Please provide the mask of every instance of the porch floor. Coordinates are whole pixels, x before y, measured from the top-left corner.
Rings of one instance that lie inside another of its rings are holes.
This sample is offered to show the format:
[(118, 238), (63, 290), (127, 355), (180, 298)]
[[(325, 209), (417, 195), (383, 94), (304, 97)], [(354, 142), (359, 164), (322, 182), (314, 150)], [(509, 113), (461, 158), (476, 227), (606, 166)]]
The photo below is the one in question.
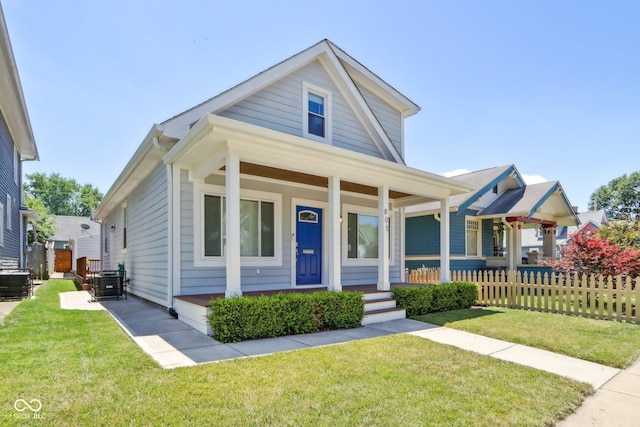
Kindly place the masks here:
[[(241, 293), (244, 296), (268, 296), (280, 293), (311, 293), (321, 291), (327, 291), (327, 287), (314, 287), (312, 288), (301, 288), (276, 290), (254, 291), (249, 291)], [(211, 299), (226, 297), (224, 293), (213, 293), (211, 294), (202, 294), (175, 296), (175, 298), (189, 303), (209, 308)], [(370, 293), (375, 293), (379, 292), (376, 285), (350, 285), (342, 287), (342, 291)], [(414, 286), (419, 284), (413, 283), (392, 283), (391, 288), (407, 286)]]

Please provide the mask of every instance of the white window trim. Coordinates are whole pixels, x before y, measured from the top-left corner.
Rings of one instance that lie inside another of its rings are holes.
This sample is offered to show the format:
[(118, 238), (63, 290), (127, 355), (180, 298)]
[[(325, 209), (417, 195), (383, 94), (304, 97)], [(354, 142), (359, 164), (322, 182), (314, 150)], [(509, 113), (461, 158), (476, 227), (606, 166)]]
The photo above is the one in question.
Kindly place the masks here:
[[(304, 81), (302, 82), (303, 100), (303, 106), (302, 110), (303, 116), (303, 137), (314, 140), (319, 142), (328, 143), (332, 142), (332, 96), (331, 92), (327, 90)], [(316, 135), (309, 132), (308, 127), (308, 93), (311, 92), (325, 98), (325, 138)]]
[[(471, 258), (482, 258), (482, 221), (473, 216), (465, 216), (465, 232), (464, 236), (465, 242), (465, 253), (466, 257)], [(467, 242), (468, 222), (470, 221), (476, 222), (478, 226), (477, 233), (477, 240), (476, 249), (477, 255), (469, 255), (469, 251), (467, 246)]]
[(4, 217), (5, 207), (1, 202), (0, 204), (0, 247), (4, 247)]
[(10, 194), (7, 194), (7, 200), (6, 204), (7, 208), (6, 207), (7, 214), (6, 227), (8, 230), (12, 230), (12, 198)]
[[(373, 208), (347, 204), (343, 204), (341, 213), (342, 221), (341, 233), (342, 261), (343, 265), (348, 266), (378, 266), (378, 258), (348, 258), (348, 213), (370, 215), (378, 217), (379, 212), (377, 208)], [(390, 234), (389, 237), (389, 266), (395, 266), (395, 231), (394, 210), (390, 208), (389, 213)]]
[[(196, 182), (194, 185), (194, 267), (217, 268), (226, 266), (226, 256), (215, 257), (204, 255), (204, 241), (203, 237), (204, 229), (204, 204), (203, 202), (205, 195), (226, 197), (225, 191), (225, 187), (203, 183)], [(252, 190), (240, 189), (240, 197), (243, 198), (274, 203), (274, 257), (241, 257), (241, 267), (282, 266), (282, 198), (281, 194)]]

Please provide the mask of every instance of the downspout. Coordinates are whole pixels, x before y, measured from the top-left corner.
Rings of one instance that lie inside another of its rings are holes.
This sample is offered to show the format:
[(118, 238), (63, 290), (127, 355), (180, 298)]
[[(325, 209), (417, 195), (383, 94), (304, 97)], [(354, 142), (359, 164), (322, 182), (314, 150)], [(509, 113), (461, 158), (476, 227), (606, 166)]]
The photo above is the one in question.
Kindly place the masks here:
[[(173, 263), (172, 259), (173, 253), (173, 198), (173, 167), (170, 163), (166, 165), (167, 187), (167, 256), (169, 260), (167, 270), (167, 303), (168, 311), (172, 316), (177, 318), (177, 314), (173, 306), (174, 295), (173, 282)], [(159, 136), (153, 136), (152, 141), (152, 146), (166, 154), (169, 150), (167, 147), (160, 145), (159, 140)]]

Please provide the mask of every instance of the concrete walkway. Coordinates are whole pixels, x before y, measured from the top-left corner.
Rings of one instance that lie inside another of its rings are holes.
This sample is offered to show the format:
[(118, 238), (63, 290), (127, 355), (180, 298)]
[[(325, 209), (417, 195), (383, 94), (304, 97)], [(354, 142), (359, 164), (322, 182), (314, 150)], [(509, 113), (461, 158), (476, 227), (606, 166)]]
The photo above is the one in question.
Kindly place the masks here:
[(594, 395), (586, 399), (577, 412), (559, 424), (559, 426), (605, 426), (640, 425), (640, 416), (636, 415), (640, 402), (640, 359), (624, 371), (598, 364), (550, 352), (457, 330), (405, 319), (372, 324), (355, 329), (273, 338), (229, 344), (223, 344), (170, 316), (165, 310), (134, 298), (123, 300), (107, 300), (91, 303), (89, 293), (85, 291), (60, 293), (61, 307), (68, 309), (107, 310), (129, 336), (162, 367), (170, 369), (229, 359), (262, 355), (394, 334), (406, 333), (493, 357), (557, 374), (590, 384), (597, 390)]

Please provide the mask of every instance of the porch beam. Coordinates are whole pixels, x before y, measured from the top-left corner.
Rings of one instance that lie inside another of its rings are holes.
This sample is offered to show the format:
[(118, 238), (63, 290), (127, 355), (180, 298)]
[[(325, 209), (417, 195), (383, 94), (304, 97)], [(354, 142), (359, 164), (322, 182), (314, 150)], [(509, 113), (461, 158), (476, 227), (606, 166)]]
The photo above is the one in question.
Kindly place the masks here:
[(449, 197), (440, 200), (441, 203), (440, 210), (440, 283), (447, 283), (451, 282), (451, 277), (450, 273), (451, 269), (450, 262), (450, 206)]
[(240, 247), (240, 164), (239, 157), (234, 155), (229, 155), (226, 159), (226, 225), (226, 286), (225, 297), (239, 296), (242, 294), (241, 287)]
[(378, 276), (377, 289), (380, 291), (390, 291), (389, 270), (389, 235), (388, 233), (390, 225), (389, 212), (389, 187), (385, 186), (379, 186), (378, 189)]
[(328, 275), (327, 286), (329, 290), (338, 291), (342, 291), (341, 278), (341, 261), (340, 238), (340, 232), (341, 226), (340, 222), (341, 208), (340, 181), (340, 177), (336, 176), (330, 176), (328, 180), (328, 245), (327, 249), (328, 261)]

